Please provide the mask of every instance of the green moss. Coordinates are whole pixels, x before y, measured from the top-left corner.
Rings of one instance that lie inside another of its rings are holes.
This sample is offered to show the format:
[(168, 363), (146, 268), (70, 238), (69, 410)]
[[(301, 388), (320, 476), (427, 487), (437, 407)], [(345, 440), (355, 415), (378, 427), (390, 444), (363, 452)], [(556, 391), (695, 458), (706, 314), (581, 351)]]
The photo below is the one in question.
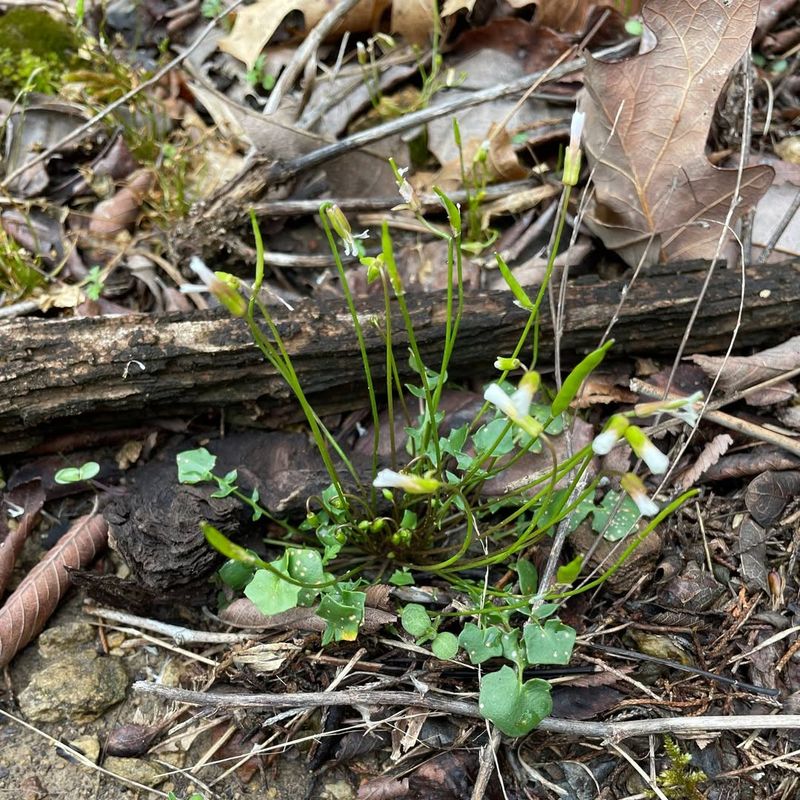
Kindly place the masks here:
[(66, 23), (60, 21), (43, 11), (27, 7), (17, 7), (0, 17), (0, 96), (10, 97), (23, 90), (52, 94), (57, 92), (65, 70), (71, 63), (79, 44), (76, 34)]
[(56, 19), (46, 12), (29, 7), (18, 7), (10, 10), (0, 18), (0, 49), (6, 49), (12, 52), (19, 53), (26, 50), (35, 56), (44, 57), (55, 54), (65, 65), (69, 60), (71, 55), (78, 48), (78, 40), (75, 33), (69, 25)]
[[(705, 800), (705, 794), (698, 788), (699, 784), (707, 780), (707, 776), (702, 770), (690, 770), (691, 756), (687, 753), (682, 752), (676, 742), (667, 736), (664, 742), (665, 750), (671, 765), (660, 773), (657, 780), (657, 784), (665, 796), (671, 800)], [(649, 797), (655, 797), (655, 793), (647, 792)]]

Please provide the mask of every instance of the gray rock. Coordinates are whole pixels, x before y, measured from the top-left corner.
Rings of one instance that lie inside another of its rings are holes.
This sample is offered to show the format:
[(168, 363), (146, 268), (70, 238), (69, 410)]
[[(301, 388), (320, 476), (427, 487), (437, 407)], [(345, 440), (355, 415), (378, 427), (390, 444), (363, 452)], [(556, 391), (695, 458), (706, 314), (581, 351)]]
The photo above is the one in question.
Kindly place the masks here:
[(40, 654), (45, 658), (59, 658), (63, 656), (66, 650), (73, 650), (94, 641), (96, 637), (96, 628), (87, 622), (73, 622), (53, 627), (45, 631), (39, 636), (38, 645)]
[(117, 776), (146, 786), (153, 787), (166, 780), (169, 776), (168, 772), (149, 761), (144, 759), (128, 758), (109, 756), (103, 761), (103, 767)]
[(43, 722), (53, 722), (65, 720), (82, 723), (94, 720), (108, 708), (124, 699), (128, 685), (128, 676), (121, 659), (114, 657), (99, 657), (92, 651), (87, 650), (64, 656), (50, 663), (34, 675), (28, 685), (19, 695), (20, 708), (29, 720)]

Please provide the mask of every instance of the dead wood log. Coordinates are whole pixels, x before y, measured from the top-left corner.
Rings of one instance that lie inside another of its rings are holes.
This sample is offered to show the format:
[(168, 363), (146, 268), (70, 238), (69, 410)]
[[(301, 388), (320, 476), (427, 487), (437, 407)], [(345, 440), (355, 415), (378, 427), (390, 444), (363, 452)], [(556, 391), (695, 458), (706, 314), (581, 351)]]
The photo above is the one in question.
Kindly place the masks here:
[[(156, 415), (195, 414), (219, 406), (245, 415), (263, 425), (297, 415), (289, 391), (253, 345), (244, 323), (217, 312), (176, 315), (14, 321), (0, 325), (0, 431), (0, 453), (19, 452), (49, 436), (71, 430), (132, 423)], [(280, 308), (274, 314), (307, 394), (321, 414), (363, 405), (364, 379), (350, 320), (343, 302), (330, 300), (320, 303), (305, 301), (291, 311)], [(652, 269), (631, 288), (615, 328), (616, 352), (650, 356), (675, 354), (706, 273), (701, 264)], [(747, 269), (744, 312), (737, 345), (775, 345), (800, 327), (800, 259)], [(491, 375), (494, 356), (510, 351), (527, 317), (507, 291), (468, 295), (450, 374)], [(564, 349), (576, 355), (595, 347), (616, 307), (626, 282), (585, 277), (571, 282), (567, 292)], [(721, 351), (727, 344), (738, 317), (741, 272), (718, 267), (692, 334), (686, 353)], [(420, 347), (428, 364), (435, 366), (440, 357), (445, 326), (445, 306), (442, 294), (409, 294), (407, 298)], [(384, 345), (377, 327), (368, 323), (370, 315), (382, 316), (382, 305), (371, 300), (362, 303), (365, 334), (376, 377), (381, 373)], [(540, 340), (540, 365), (545, 365), (552, 351), (552, 325), (545, 301)], [(399, 313), (393, 321), (397, 359), (404, 366), (407, 343)]]

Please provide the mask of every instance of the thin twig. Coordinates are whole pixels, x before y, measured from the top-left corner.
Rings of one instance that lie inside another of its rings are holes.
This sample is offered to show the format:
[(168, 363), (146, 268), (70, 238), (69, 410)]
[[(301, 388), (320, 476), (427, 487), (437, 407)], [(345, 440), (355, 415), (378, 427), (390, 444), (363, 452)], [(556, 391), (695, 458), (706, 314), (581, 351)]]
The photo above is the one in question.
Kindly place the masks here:
[(347, 14), (351, 10), (358, 4), (359, 0), (339, 0), (322, 18), (314, 28), (306, 34), (304, 41), (295, 51), (270, 93), (270, 97), (263, 112), (266, 116), (275, 113), (284, 95), (291, 87), (304, 68), (305, 64), (326, 37)]
[[(318, 215), (321, 201), (317, 198), (307, 200), (278, 200), (252, 204), (253, 212), (259, 217), (280, 217), (304, 214)], [(346, 212), (372, 212), (390, 209), (400, 204), (402, 198), (398, 194), (385, 197), (359, 197), (325, 198)], [(532, 183), (528, 179), (494, 184), (486, 187), (481, 193), (484, 200), (502, 198), (516, 191), (529, 190)], [(440, 198), (433, 193), (421, 194), (418, 199), (425, 210), (442, 208)], [(447, 194), (454, 203), (465, 203), (471, 194), (465, 190), (458, 190)]]
[[(354, 150), (417, 127), (432, 120), (475, 106), (524, 91), (545, 81), (552, 81), (581, 70), (585, 67), (586, 59), (581, 57), (566, 63), (528, 74), (507, 83), (494, 85), (467, 95), (462, 95), (437, 105), (404, 115), (396, 119), (353, 134), (339, 141), (321, 147), (286, 163), (275, 163), (270, 166), (267, 176), (270, 183), (283, 183), (306, 170), (320, 165)], [(598, 51), (594, 54), (596, 58), (613, 58), (626, 54), (638, 43), (638, 39)]]
[[(433, 695), (402, 691), (376, 691), (349, 689), (332, 692), (265, 694), (204, 693), (168, 687), (143, 681), (133, 683), (133, 691), (158, 695), (171, 701), (200, 706), (263, 708), (285, 707), (362, 706), (396, 706), (419, 707), (474, 719), (482, 718), (476, 703)], [(607, 723), (551, 718), (543, 719), (538, 728), (542, 732), (598, 739), (617, 742), (631, 737), (668, 733), (686, 734), (730, 730), (783, 729), (800, 729), (800, 715), (762, 715), (705, 716), (634, 720)]]
[(89, 607), (84, 610), (91, 615), (122, 624), (151, 631), (170, 638), (177, 644), (233, 644), (260, 638), (264, 635), (260, 633), (234, 633), (203, 631), (189, 629), (182, 626), (177, 626), (116, 610), (101, 607), (95, 608)]
[(479, 768), (475, 780), (471, 796), (471, 800), (482, 800), (487, 794), (488, 783), (495, 768), (496, 756), (497, 750), (501, 741), (501, 737), (499, 732), (494, 726), (490, 726), (489, 737), (489, 741), (481, 748), (479, 760)]
[(762, 251), (756, 261), (756, 265), (764, 265), (772, 251), (800, 208), (800, 190), (798, 190), (791, 204), (780, 221), (777, 226), (771, 233), (767, 242), (763, 247)]
[[(744, 57), (742, 66), (745, 89), (745, 101), (743, 107), (743, 125), (741, 143), (740, 162), (743, 168), (748, 165), (752, 138), (753, 88), (753, 78), (752, 47), (749, 47)], [(754, 207), (742, 216), (741, 236), (744, 264), (750, 266), (752, 256), (752, 229), (755, 212)]]

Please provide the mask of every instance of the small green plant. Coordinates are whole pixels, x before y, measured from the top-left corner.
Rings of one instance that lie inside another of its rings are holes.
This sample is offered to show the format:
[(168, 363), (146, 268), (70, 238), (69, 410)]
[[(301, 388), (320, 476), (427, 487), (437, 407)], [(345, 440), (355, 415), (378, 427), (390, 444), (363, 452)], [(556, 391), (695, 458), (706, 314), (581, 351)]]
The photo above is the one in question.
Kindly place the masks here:
[[(647, 494), (640, 478), (630, 473), (621, 477), (623, 495), (609, 493), (596, 504), (600, 478), (583, 480), (592, 459), (625, 441), (656, 475), (667, 470), (666, 458), (631, 419), (663, 412), (689, 416), (698, 398), (640, 405), (630, 412), (614, 415), (593, 442), (560, 459), (552, 440), (568, 429), (572, 405), (587, 377), (600, 365), (614, 342), (607, 341), (590, 353), (554, 388), (544, 387), (536, 367), (540, 312), (566, 217), (568, 195), (578, 179), (580, 151), (574, 140), (566, 152), (563, 176), (564, 191), (544, 283), (531, 298), (498, 256), (498, 267), (518, 303), (529, 315), (513, 351), (497, 357), (498, 379), (484, 386), (484, 403), (471, 422), (447, 431), (441, 402), (463, 315), (462, 253), (466, 231), (460, 208), (437, 189), (447, 226), (435, 226), (424, 217), (402, 170), (395, 168), (399, 191), (422, 225), (446, 243), (448, 275), (441, 354), (435, 365), (425, 363), (417, 340), (388, 225), (381, 226), (381, 253), (367, 257), (340, 208), (325, 202), (319, 218), (333, 254), (362, 363), (374, 433), (370, 476), (366, 479), (309, 404), (280, 331), (259, 295), (264, 278), (264, 245), (253, 217), (257, 273), (250, 288), (231, 275), (212, 272), (196, 258), (190, 265), (225, 307), (246, 322), (256, 345), (296, 396), (331, 482), (319, 496), (308, 498), (306, 518), (299, 523), (272, 519), (286, 532), (281, 539), (267, 542), (278, 554), (268, 561), (236, 544), (206, 522), (201, 527), (209, 543), (228, 559), (220, 577), (231, 589), (242, 590), (265, 615), (313, 604), (327, 623), (322, 642), (355, 639), (364, 613), (365, 587), (374, 582), (410, 585), (417, 575), (447, 583), (465, 599), (458, 611), (434, 612), (412, 602), (401, 611), (401, 626), (420, 645), (429, 645), (434, 655), (445, 660), (462, 656), (483, 667), (478, 696), (482, 714), (508, 736), (525, 735), (551, 711), (549, 683), (524, 677), (527, 666), (568, 663), (577, 634), (555, 616), (563, 600), (598, 586), (617, 570), (643, 538), (694, 493), (689, 491), (661, 509)], [(581, 580), (581, 554), (541, 581), (526, 554), (561, 525), (571, 527), (593, 513), (595, 529), (613, 537), (629, 536), (620, 558), (601, 575)], [(240, 491), (236, 472), (214, 474), (215, 457), (201, 448), (178, 455), (179, 479), (185, 483), (214, 483), (216, 497), (234, 495), (252, 509), (254, 520), (268, 515), (255, 492)], [(336, 240), (347, 254), (356, 256), (383, 296), (384, 312), (378, 320), (358, 314)], [(500, 497), (486, 497), (483, 486), (528, 453), (540, 453), (550, 466)], [(380, 461), (380, 392), (389, 416), (389, 464)], [(377, 356), (367, 345), (367, 326), (376, 326), (383, 346), (379, 380), (371, 362)], [(510, 570), (515, 580), (493, 582), (491, 575)], [(396, 437), (395, 417), (405, 421), (404, 439)], [(395, 326), (407, 344), (401, 363)]]
[[(205, 800), (202, 794), (196, 792), (186, 798), (186, 800)], [(173, 793), (175, 792), (170, 791), (167, 796), (168, 800), (181, 800)]]
[(266, 92), (270, 91), (274, 88), (277, 78), (266, 70), (266, 56), (261, 54), (247, 72), (245, 77), (247, 81), (251, 86), (260, 88)]
[(100, 468), (99, 463), (90, 460), (79, 467), (69, 467), (58, 470), (55, 474), (54, 479), (57, 484), (70, 484), (90, 480), (98, 475)]
[(46, 278), (41, 259), (19, 245), (4, 231), (0, 230), (0, 291), (6, 294), (9, 299), (16, 300), (27, 296), (40, 287), (44, 285)]
[(81, 283), (85, 294), (87, 298), (93, 301), (97, 301), (101, 296), (104, 289), (104, 277), (102, 268), (95, 265), (88, 272), (86, 276)]
[(456, 80), (451, 70), (442, 71), (443, 59), (441, 48), (441, 21), (437, 1), (432, 1), (432, 40), (429, 60), (415, 47), (419, 77), (421, 85), (412, 102), (400, 104), (383, 94), (380, 85), (380, 59), (395, 50), (397, 46), (395, 39), (384, 33), (379, 33), (367, 40), (366, 44), (357, 42), (357, 58), (372, 105), (382, 118), (392, 118), (427, 107), (433, 96), (444, 88), (453, 86)]
[(17, 93), (34, 91), (50, 94), (56, 93), (61, 84), (63, 74), (72, 62), (79, 47), (79, 39), (71, 28), (43, 10), (30, 7), (17, 7), (9, 10), (0, 17), (0, 95), (12, 99)]
[[(671, 765), (659, 773), (657, 780), (658, 787), (669, 800), (705, 800), (705, 795), (697, 786), (707, 780), (706, 774), (701, 770), (692, 770), (688, 767), (691, 763), (691, 756), (687, 753), (682, 752), (677, 743), (667, 735), (664, 741), (664, 747)], [(647, 791), (648, 797), (655, 797), (655, 792)]]

